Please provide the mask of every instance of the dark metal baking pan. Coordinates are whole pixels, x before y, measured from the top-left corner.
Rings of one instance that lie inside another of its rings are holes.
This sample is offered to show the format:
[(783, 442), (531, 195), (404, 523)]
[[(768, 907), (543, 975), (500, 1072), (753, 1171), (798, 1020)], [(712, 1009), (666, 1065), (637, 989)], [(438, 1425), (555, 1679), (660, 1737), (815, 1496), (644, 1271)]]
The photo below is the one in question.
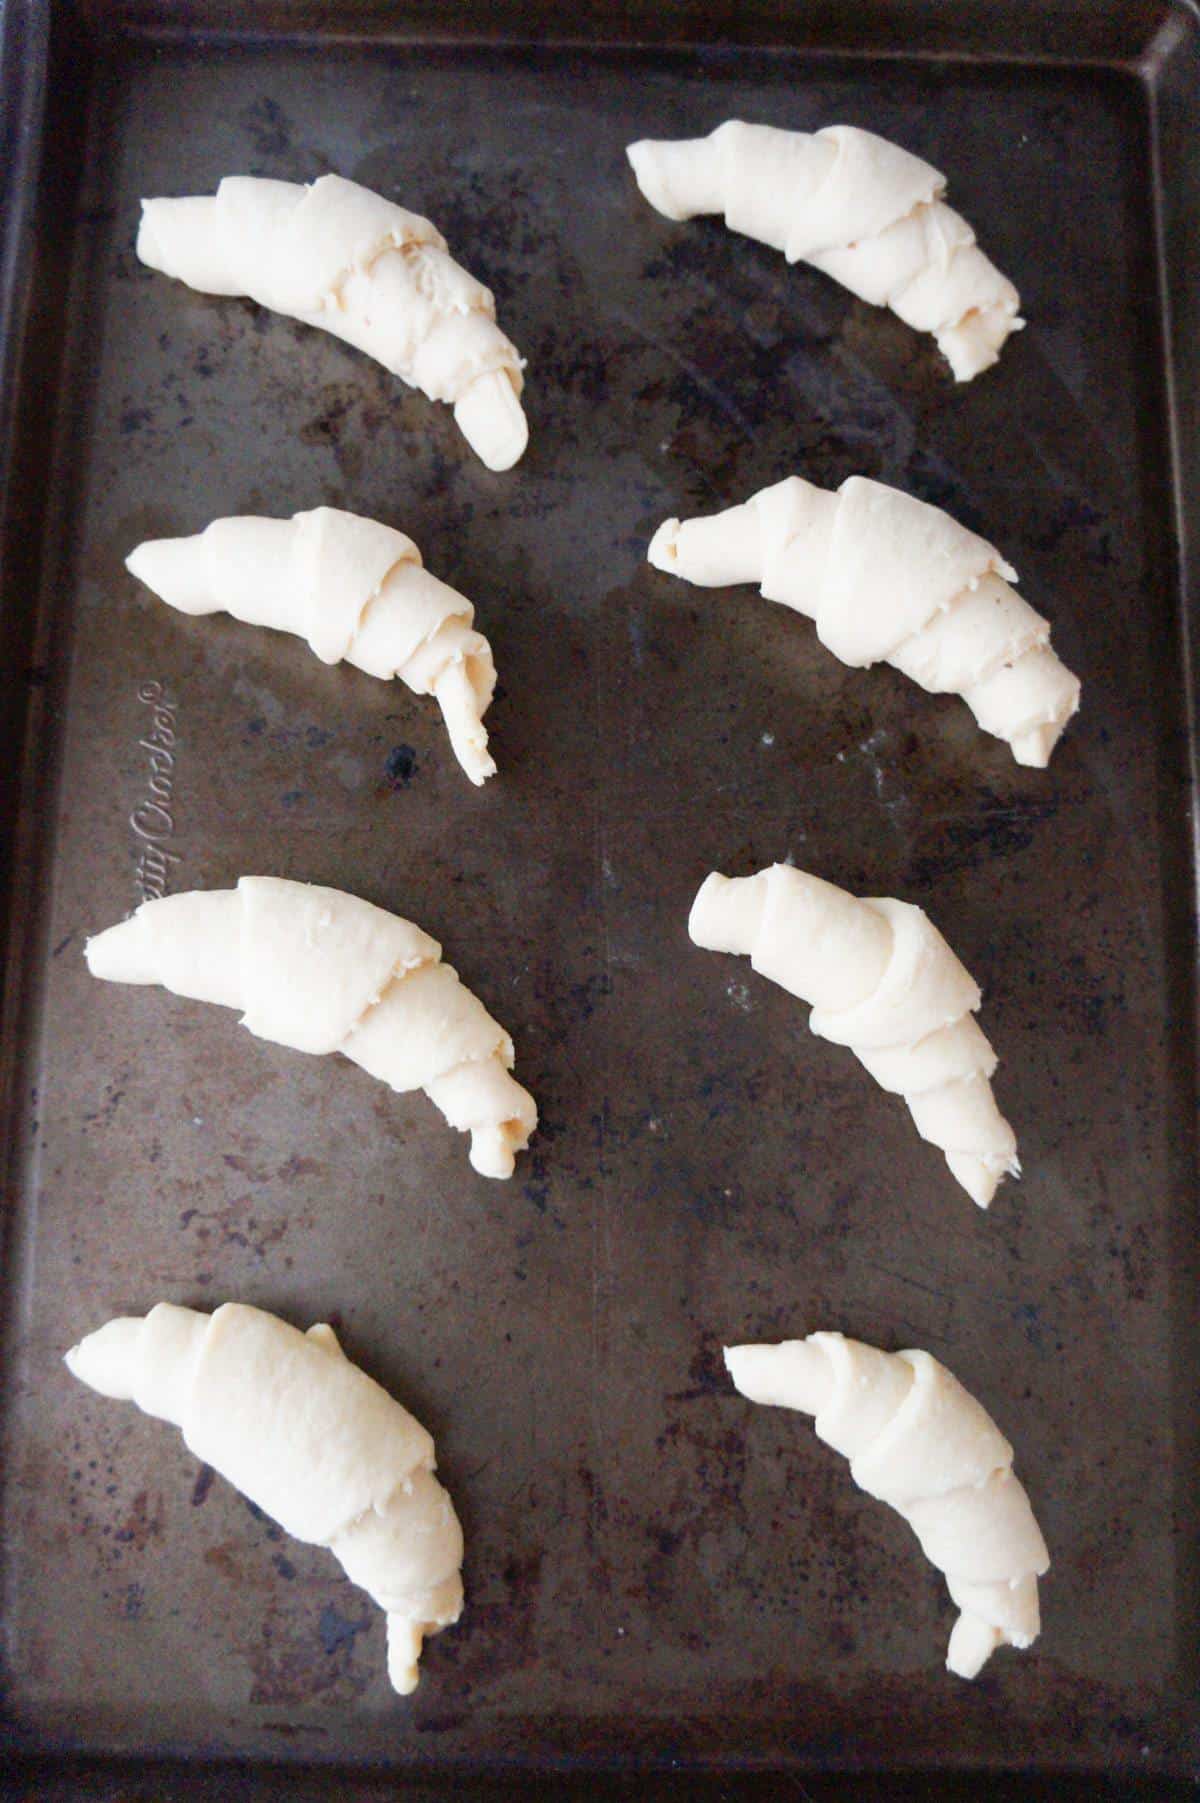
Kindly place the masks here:
[[(1196, 1763), (1195, 1083), (1189, 588), (1200, 502), (1198, 20), (1184, 4), (687, 8), (100, 6), (5, 5), (4, 826), (9, 847), (3, 1414), (4, 1732), (15, 1794), (65, 1794), (76, 1759), (114, 1759), (113, 1795), (205, 1795), (236, 1760), (247, 1794), (372, 1794), (389, 1779), (449, 1788), (473, 1772), (539, 1794), (558, 1772), (777, 1774), (796, 1796), (940, 1782), (1183, 1780)], [(432, 1645), (411, 1703), (386, 1689), (378, 1616), (323, 1554), (285, 1544), (159, 1426), (79, 1390), (59, 1357), (84, 1328), (164, 1296), (208, 1306), (230, 1295), (342, 1326), (351, 1350), (428, 1421), (467, 1530), (467, 1613)], [(393, 1098), (348, 1064), (286, 1056), (165, 993), (100, 988), (84, 972), (82, 938), (133, 906), (146, 694), (168, 696), (179, 740), (168, 841), (174, 887), (219, 885), (259, 868), (346, 887), (422, 921), (512, 1032), (544, 1125), (511, 1185), (484, 1182), (422, 1098)], [(832, 662), (802, 623), (749, 593), (711, 600), (647, 569), (643, 548), (660, 518), (710, 508), (795, 468), (828, 485), (860, 470), (941, 502), (1000, 543), (1084, 684), (1084, 707), (1046, 774), (1022, 770), (952, 702)], [(132, 253), (139, 196), (204, 190), (233, 169), (304, 179), (331, 167), (429, 213), (497, 294), (501, 319), (529, 358), (530, 453), (504, 478), (482, 471), (439, 412), (335, 340), (150, 275)], [(1027, 1174), (978, 1215), (890, 1100), (813, 1039), (786, 996), (688, 945), (683, 923), (699, 877), (790, 856), (853, 888), (925, 903), (979, 978)], [(720, 1340), (821, 1326), (928, 1348), (951, 1364), (1010, 1433), (1053, 1552), (1041, 1642), (964, 1687), (941, 1670), (949, 1607), (902, 1525), (861, 1496), (800, 1420), (746, 1408), (721, 1375)], [(639, 201), (622, 156), (632, 136), (697, 131), (735, 113), (801, 127), (844, 118), (891, 135), (951, 172), (953, 198), (1021, 289), (1030, 323), (993, 373), (956, 389), (928, 339), (712, 223), (673, 227)], [(239, 510), (283, 514), (324, 500), (397, 523), (478, 606), (502, 675), (491, 721), (501, 777), (480, 794), (461, 778), (430, 705), (227, 620), (189, 621), (157, 605), (122, 569), (132, 544)]]

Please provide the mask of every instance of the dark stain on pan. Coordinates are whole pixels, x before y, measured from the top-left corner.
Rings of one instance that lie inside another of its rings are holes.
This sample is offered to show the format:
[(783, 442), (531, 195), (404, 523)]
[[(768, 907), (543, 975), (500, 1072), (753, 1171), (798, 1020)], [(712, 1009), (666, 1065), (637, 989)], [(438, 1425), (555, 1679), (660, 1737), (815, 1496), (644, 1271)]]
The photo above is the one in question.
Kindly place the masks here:
[(200, 1253), (208, 1257), (217, 1246), (236, 1247), (252, 1253), (257, 1260), (265, 1260), (272, 1249), (282, 1241), (288, 1232), (287, 1218), (264, 1220), (259, 1212), (261, 1204), (248, 1194), (235, 1198), (215, 1209), (207, 1210), (192, 1206), (182, 1210), (179, 1219), (180, 1227), (189, 1230)]
[(140, 1553), (153, 1541), (161, 1539), (164, 1531), (163, 1499), (161, 1493), (156, 1493), (152, 1500), (148, 1491), (142, 1490), (137, 1493), (123, 1522), (113, 1530), (113, 1540)]
[(279, 159), (287, 156), (291, 148), (294, 125), (289, 116), (275, 99), (265, 94), (242, 111), (241, 123), (247, 138), (256, 156), (264, 161), (265, 168), (273, 168)]
[(1062, 803), (1056, 795), (1023, 799), (1017, 807), (1007, 798), (986, 792), (980, 795), (977, 815), (946, 821), (937, 851), (913, 859), (908, 870), (909, 881), (931, 895), (936, 894), (939, 883), (952, 874), (1030, 850), (1047, 830), (1051, 832)]
[(710, 1333), (702, 1336), (699, 1347), (691, 1359), (688, 1370), (689, 1384), (687, 1388), (667, 1394), (666, 1400), (671, 1403), (694, 1402), (716, 1395), (729, 1394), (730, 1380), (725, 1365), (722, 1346), (718, 1337)]
[(344, 1647), (352, 1648), (355, 1638), (370, 1625), (371, 1617), (365, 1610), (354, 1618), (347, 1618), (331, 1605), (326, 1605), (321, 1612), (318, 1623), (318, 1631), (322, 1647), (327, 1656), (334, 1654)]
[(442, 1683), (468, 1701), (474, 1688), (538, 1664), (537, 1624), (545, 1549), (515, 1544), (497, 1571), (477, 1575), (471, 1590), (471, 1599), (456, 1627), (440, 1636), (429, 1647), (431, 1661), (443, 1675)]
[(345, 1704), (371, 1686), (375, 1675), (357, 1645), (359, 1634), (370, 1625), (378, 1626), (378, 1611), (373, 1625), (366, 1609), (358, 1622), (343, 1617), (330, 1607), (312, 1620), (310, 1603), (303, 1598), (285, 1611), (272, 1599), (258, 1637), (243, 1649), (253, 1677), (249, 1700), (253, 1707), (306, 1704), (330, 1695)]
[(145, 1589), (139, 1582), (131, 1582), (125, 1589), (121, 1605), (121, 1613), (126, 1620), (139, 1620), (143, 1613), (145, 1602)]
[(409, 743), (401, 742), (393, 747), (385, 759), (385, 770), (388, 782), (393, 789), (407, 788), (417, 774), (419, 766), (416, 751)]
[(214, 1481), (215, 1473), (210, 1466), (202, 1465), (197, 1473), (190, 1497), (192, 1507), (200, 1507), (206, 1501)]
[(240, 1593), (244, 1590), (270, 1588), (273, 1583), (268, 1574), (261, 1572), (251, 1550), (242, 1541), (230, 1540), (207, 1547), (203, 1555), (204, 1563), (222, 1579)]

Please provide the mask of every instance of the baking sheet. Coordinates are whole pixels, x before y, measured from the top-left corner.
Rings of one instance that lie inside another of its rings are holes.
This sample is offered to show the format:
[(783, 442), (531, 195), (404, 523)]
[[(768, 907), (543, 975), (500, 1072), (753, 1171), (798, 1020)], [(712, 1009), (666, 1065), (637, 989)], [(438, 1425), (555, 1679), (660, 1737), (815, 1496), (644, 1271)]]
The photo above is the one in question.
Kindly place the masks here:
[[(1185, 1396), (1194, 1311), (1183, 1257), (1195, 1196), (1185, 688), (1155, 209), (1150, 78), (1124, 68), (810, 56), (805, 48), (487, 41), (468, 42), (115, 36), (54, 103), (85, 110), (40, 605), (47, 649), (35, 755), (56, 774), (24, 824), (39, 861), (36, 899), (17, 918), (23, 963), (6, 1270), (5, 1701), (11, 1747), (376, 1765), (437, 1776), (571, 1764), (1180, 1772), (1195, 1753), (1188, 1677), (1195, 1515)], [(467, 1612), (429, 1647), (411, 1703), (387, 1689), (381, 1617), (323, 1553), (295, 1546), (194, 1462), (169, 1430), (79, 1390), (58, 1357), (89, 1326), (164, 1297), (209, 1307), (230, 1296), (340, 1326), (349, 1349), (428, 1423), (467, 1532)], [(173, 888), (218, 886), (254, 869), (343, 886), (422, 922), (513, 1035), (543, 1126), (510, 1185), (485, 1182), (423, 1097), (395, 1098), (345, 1062), (302, 1060), (237, 1033), (224, 1013), (87, 978), (82, 939), (132, 908), (147, 819), (146, 724), (158, 705), (178, 736), (169, 825), (156, 821)], [(713, 509), (795, 469), (828, 486), (857, 471), (912, 489), (998, 541), (1084, 684), (1084, 709), (1045, 774), (1018, 769), (957, 701), (927, 698), (895, 673), (844, 670), (799, 620), (743, 591), (705, 596), (647, 569), (643, 548), (660, 518)], [(346, 347), (238, 301), (210, 301), (139, 267), (132, 250), (140, 194), (209, 191), (230, 170), (307, 180), (330, 167), (429, 214), (497, 296), (500, 320), (529, 358), (530, 452), (512, 474), (488, 475), (437, 410)], [(893, 1101), (806, 1029), (803, 1010), (738, 964), (693, 950), (684, 921), (700, 877), (789, 857), (856, 890), (925, 904), (978, 978), (1027, 1175), (978, 1215)], [(863, 1498), (799, 1418), (748, 1408), (722, 1376), (721, 1340), (796, 1335), (821, 1325), (936, 1353), (989, 1405), (1011, 1438), (1053, 1554), (1039, 1646), (964, 1688), (940, 1670), (951, 1609), (901, 1522)], [(639, 200), (622, 149), (636, 135), (688, 135), (736, 114), (806, 129), (839, 118), (894, 137), (938, 165), (1032, 320), (992, 374), (956, 390), (929, 339), (712, 223), (673, 227)], [(234, 512), (285, 513), (326, 502), (390, 521), (416, 537), (431, 568), (474, 598), (501, 674), (490, 725), (502, 776), (479, 793), (457, 771), (432, 703), (314, 660), (298, 641), (168, 612), (122, 570), (132, 545)]]

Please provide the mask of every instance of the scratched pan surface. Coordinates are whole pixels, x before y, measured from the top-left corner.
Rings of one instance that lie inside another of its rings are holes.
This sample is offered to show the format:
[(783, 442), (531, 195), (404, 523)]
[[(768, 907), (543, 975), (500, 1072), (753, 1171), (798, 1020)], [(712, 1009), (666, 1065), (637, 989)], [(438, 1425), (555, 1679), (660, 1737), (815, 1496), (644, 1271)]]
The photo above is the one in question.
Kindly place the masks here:
[[(1181, 660), (1143, 82), (1110, 68), (823, 59), (792, 51), (355, 43), (199, 46), (186, 36), (117, 45), (97, 62), (81, 149), (41, 609), (50, 631), (39, 755), (56, 769), (29, 833), (41, 878), (18, 922), (25, 968), (6, 1295), (5, 1706), (11, 1747), (378, 1764), (438, 1775), (585, 1760), (734, 1766), (1180, 1770), (1190, 1757), (1185, 1668), (1194, 1505), (1178, 1422), (1190, 1307), (1179, 1257), (1192, 1211)], [(74, 1386), (59, 1356), (84, 1330), (165, 1296), (207, 1308), (231, 1296), (342, 1327), (349, 1350), (428, 1422), (467, 1531), (467, 1612), (428, 1652), (411, 1702), (387, 1689), (380, 1615), (321, 1552), (293, 1545), (189, 1456), (174, 1432)], [(543, 1126), (509, 1185), (481, 1181), (429, 1103), (388, 1093), (346, 1062), (300, 1058), (250, 1039), (224, 1012), (88, 979), (83, 938), (132, 909), (138, 858), (154, 840), (177, 890), (265, 871), (342, 886), (423, 922), (513, 1035)], [(648, 570), (643, 547), (662, 517), (715, 508), (795, 469), (829, 486), (857, 471), (913, 490), (998, 540), (1084, 685), (1084, 707), (1046, 774), (1018, 769), (957, 702), (833, 662), (802, 621), (744, 591), (706, 596)], [(500, 318), (529, 358), (530, 453), (511, 475), (485, 473), (439, 411), (342, 345), (239, 302), (207, 300), (140, 268), (132, 251), (139, 195), (207, 191), (229, 170), (306, 180), (331, 167), (431, 215), (498, 298)], [(952, 171), (953, 197), (1021, 288), (1030, 325), (983, 380), (957, 390), (928, 339), (712, 223), (673, 227), (639, 202), (622, 154), (633, 136), (685, 134), (735, 114), (795, 126), (866, 123)], [(980, 1215), (892, 1102), (745, 964), (694, 951), (684, 924), (699, 879), (781, 859), (927, 906), (979, 980), (1027, 1175)], [(800, 1418), (749, 1408), (722, 1375), (721, 1341), (821, 1327), (932, 1350), (988, 1404), (1010, 1436), (1054, 1555), (1036, 1653), (998, 1657), (973, 1688), (942, 1671), (950, 1605), (899, 1520), (864, 1499)], [(501, 777), (479, 793), (459, 774), (431, 703), (313, 659), (299, 641), (168, 612), (123, 572), (132, 545), (240, 511), (282, 515), (324, 501), (396, 523), (418, 538), (430, 566), (475, 599), (502, 676), (490, 722)], [(155, 720), (173, 736), (169, 797), (148, 788)]]

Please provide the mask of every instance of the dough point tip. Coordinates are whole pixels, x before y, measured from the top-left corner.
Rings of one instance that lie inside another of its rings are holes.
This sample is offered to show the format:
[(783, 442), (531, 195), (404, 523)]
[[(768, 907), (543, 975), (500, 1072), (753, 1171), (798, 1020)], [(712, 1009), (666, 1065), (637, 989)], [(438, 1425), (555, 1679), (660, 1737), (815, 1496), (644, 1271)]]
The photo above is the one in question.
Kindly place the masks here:
[(200, 534), (192, 537), (170, 538), (146, 541), (135, 548), (126, 559), (126, 567), (133, 576), (148, 587), (163, 601), (180, 611), (195, 615), (217, 612), (219, 604), (213, 597), (207, 575)]
[(133, 1398), (142, 1323), (139, 1317), (122, 1317), (113, 1320), (87, 1336), (65, 1354), (64, 1361), (72, 1375), (99, 1393), (116, 1400), (129, 1400)]
[(502, 472), (514, 466), (523, 454), (528, 442), (528, 424), (513, 380), (506, 370), (498, 369), (476, 378), (454, 404), (455, 421), (472, 448), (490, 470)]
[(735, 1388), (749, 1400), (762, 1404), (787, 1407), (814, 1416), (823, 1408), (832, 1388), (832, 1375), (828, 1359), (819, 1345), (806, 1340), (796, 1340), (775, 1344), (749, 1344), (724, 1348), (724, 1360)]
[(745, 878), (729, 878), (715, 871), (706, 878), (696, 895), (688, 921), (689, 935), (694, 943), (704, 949), (742, 954), (749, 952), (758, 933), (765, 901), (765, 886), (758, 875)]
[(674, 518), (663, 522), (654, 533), (647, 550), (647, 560), (653, 567), (670, 573), (674, 572), (677, 559), (677, 542), (680, 529), (680, 521)]
[[(988, 1209), (1006, 1173), (1006, 1168), (996, 1162), (969, 1153), (947, 1150), (945, 1154), (947, 1164), (954, 1178), (982, 1210)], [(1014, 1160), (1007, 1168), (1007, 1175), (1019, 1176), (1019, 1167)]]
[(964, 1614), (959, 1616), (952, 1631), (947, 1651), (946, 1668), (955, 1675), (970, 1680), (977, 1677), (1004, 1637), (998, 1630), (980, 1618)]
[(90, 975), (103, 980), (147, 984), (159, 981), (157, 967), (146, 955), (145, 937), (137, 914), (87, 939), (83, 950)]

